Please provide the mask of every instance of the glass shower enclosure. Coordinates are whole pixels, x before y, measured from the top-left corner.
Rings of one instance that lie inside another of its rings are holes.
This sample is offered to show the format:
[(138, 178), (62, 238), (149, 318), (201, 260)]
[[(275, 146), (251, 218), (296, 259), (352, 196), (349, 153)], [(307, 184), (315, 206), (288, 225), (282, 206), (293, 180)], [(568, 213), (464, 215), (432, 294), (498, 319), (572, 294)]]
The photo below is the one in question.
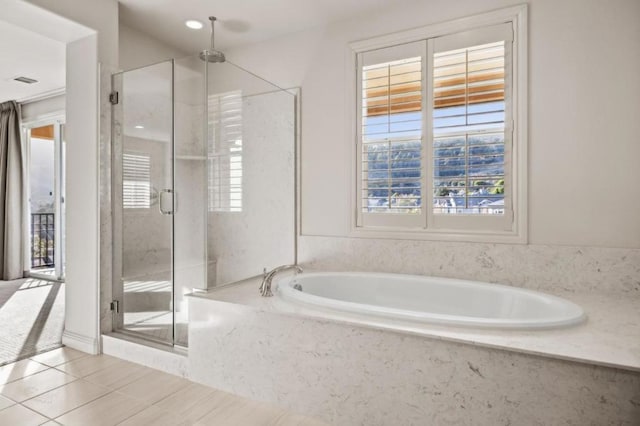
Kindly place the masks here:
[(261, 274), (263, 269), (295, 262), (296, 209), (295, 204), (296, 142), (296, 93), (282, 89), (229, 62), (207, 63), (193, 56), (177, 60), (171, 60), (112, 75), (112, 121), (113, 298), (112, 309), (114, 330), (167, 345), (188, 346), (188, 306), (185, 294), (195, 291), (205, 291)]

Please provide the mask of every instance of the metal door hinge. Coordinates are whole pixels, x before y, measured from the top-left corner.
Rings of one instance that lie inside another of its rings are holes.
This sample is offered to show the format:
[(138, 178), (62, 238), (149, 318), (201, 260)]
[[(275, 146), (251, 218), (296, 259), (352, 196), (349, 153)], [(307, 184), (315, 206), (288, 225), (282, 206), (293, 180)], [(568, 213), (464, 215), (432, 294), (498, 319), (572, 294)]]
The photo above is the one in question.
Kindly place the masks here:
[(110, 304), (110, 310), (116, 313), (120, 313), (119, 301), (117, 300), (113, 300)]
[(113, 105), (115, 105), (119, 103), (119, 93), (116, 91), (114, 91), (110, 93), (109, 98), (109, 102)]

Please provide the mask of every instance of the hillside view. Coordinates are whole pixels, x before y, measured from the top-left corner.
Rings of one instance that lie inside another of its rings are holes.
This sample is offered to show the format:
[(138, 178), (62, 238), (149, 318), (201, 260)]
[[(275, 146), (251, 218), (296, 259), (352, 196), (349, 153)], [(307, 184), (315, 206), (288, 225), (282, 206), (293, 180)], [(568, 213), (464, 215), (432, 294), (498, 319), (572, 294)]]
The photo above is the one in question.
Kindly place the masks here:
[[(433, 191), (434, 213), (502, 213), (504, 202), (504, 133), (501, 129), (503, 125), (503, 102), (482, 104), (481, 119), (477, 124), (458, 123), (459, 117), (453, 108), (444, 108), (434, 114), (433, 164), (427, 168), (427, 173), (432, 173), (434, 186)], [(405, 113), (376, 117), (368, 117), (365, 123), (363, 151), (363, 195), (365, 212), (386, 211), (390, 208), (400, 212), (417, 212), (422, 202), (421, 184), (422, 178), (421, 159), (424, 155), (421, 146), (421, 113)]]

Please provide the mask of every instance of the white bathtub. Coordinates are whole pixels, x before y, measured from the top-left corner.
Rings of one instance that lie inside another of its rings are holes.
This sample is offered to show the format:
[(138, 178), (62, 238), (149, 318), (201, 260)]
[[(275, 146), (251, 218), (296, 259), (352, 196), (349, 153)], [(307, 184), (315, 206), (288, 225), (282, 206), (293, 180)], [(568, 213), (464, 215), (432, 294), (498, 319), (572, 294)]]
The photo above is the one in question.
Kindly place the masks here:
[(585, 321), (586, 317), (581, 307), (565, 299), (534, 291), (502, 285), (471, 281), (421, 276), (375, 273), (344, 273), (305, 273), (276, 280), (277, 296), (287, 300), (339, 311), (428, 323), (491, 328), (525, 329), (558, 328), (574, 325)]

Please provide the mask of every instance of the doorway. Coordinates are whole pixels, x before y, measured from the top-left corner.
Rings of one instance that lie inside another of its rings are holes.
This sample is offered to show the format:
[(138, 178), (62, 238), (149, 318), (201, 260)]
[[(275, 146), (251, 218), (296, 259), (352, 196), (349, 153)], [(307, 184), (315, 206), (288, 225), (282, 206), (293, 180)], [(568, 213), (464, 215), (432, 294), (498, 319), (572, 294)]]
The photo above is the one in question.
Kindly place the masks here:
[(59, 117), (43, 122), (31, 123), (24, 126), (24, 135), (27, 170), (26, 188), (28, 192), (26, 230), (25, 264), (28, 268), (28, 276), (47, 280), (64, 281), (65, 273), (65, 165), (66, 149), (64, 119)]

